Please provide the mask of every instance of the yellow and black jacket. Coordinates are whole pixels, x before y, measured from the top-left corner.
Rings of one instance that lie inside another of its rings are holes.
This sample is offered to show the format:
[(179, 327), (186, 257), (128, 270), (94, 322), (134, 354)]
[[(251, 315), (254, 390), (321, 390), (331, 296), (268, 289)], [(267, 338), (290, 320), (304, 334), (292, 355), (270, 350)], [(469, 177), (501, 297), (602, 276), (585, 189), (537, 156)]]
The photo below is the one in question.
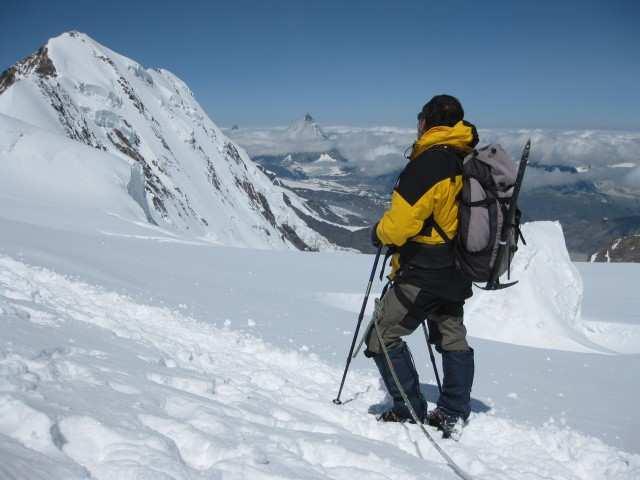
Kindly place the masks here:
[(450, 240), (456, 235), (458, 226), (458, 210), (457, 197), (462, 187), (460, 159), (472, 150), (478, 142), (476, 127), (462, 120), (452, 127), (446, 126), (437, 126), (426, 131), (413, 146), (410, 161), (400, 175), (391, 197), (391, 206), (383, 215), (376, 228), (376, 235), (383, 244), (399, 247), (399, 252), (394, 255), (392, 262), (393, 267), (391, 276), (393, 277), (403, 261), (403, 251), (414, 250), (422, 246), (443, 246), (446, 242), (433, 227), (432, 221), (436, 222)]

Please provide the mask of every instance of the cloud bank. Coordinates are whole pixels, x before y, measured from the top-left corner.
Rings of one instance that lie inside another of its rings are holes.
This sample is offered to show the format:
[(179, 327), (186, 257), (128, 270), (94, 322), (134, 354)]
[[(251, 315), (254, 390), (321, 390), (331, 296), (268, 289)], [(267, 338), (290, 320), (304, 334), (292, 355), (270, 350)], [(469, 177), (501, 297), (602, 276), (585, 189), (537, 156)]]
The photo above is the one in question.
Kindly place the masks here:
[[(559, 185), (585, 181), (611, 181), (628, 188), (640, 189), (640, 132), (628, 131), (581, 130), (503, 129), (479, 129), (480, 144), (499, 143), (515, 158), (519, 158), (522, 147), (529, 137), (532, 141), (531, 163), (556, 168), (552, 171), (530, 168), (527, 174), (527, 188), (549, 185)], [(226, 132), (253, 156), (262, 155), (276, 155), (295, 152), (318, 152), (335, 149), (364, 175), (376, 176), (398, 171), (406, 162), (403, 153), (415, 141), (416, 133), (414, 129), (387, 127), (372, 127), (328, 126), (322, 128), (328, 139), (307, 139), (301, 141), (286, 134), (287, 128), (243, 129)], [(559, 167), (571, 167), (582, 172), (577, 174), (564, 171)]]

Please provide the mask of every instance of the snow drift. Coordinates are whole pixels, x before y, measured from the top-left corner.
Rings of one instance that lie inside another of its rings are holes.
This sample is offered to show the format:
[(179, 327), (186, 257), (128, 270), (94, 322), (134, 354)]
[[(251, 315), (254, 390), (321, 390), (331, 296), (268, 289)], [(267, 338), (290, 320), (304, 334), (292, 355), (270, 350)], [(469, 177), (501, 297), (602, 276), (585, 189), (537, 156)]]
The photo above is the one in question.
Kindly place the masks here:
[(470, 334), (476, 337), (535, 347), (583, 351), (590, 350), (584, 343), (589, 343), (583, 335), (580, 315), (583, 292), (582, 278), (569, 257), (561, 227), (558, 222), (531, 222), (523, 225), (522, 229), (527, 245), (520, 244), (512, 265), (511, 277), (519, 283), (504, 290), (488, 292), (477, 289), (465, 310), (466, 323)]

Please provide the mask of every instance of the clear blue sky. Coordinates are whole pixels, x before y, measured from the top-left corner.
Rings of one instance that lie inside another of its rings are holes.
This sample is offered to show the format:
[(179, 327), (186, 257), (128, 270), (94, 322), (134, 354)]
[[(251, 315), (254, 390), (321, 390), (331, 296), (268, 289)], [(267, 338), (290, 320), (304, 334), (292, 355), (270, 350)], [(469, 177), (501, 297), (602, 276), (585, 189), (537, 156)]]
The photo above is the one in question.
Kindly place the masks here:
[(640, 3), (632, 0), (528, 1), (317, 1), (134, 1), (57, 1), (3, 0), (0, 12), (0, 67), (1, 71), (44, 44), (48, 38), (73, 29), (87, 33), (101, 43), (148, 66), (168, 68), (186, 81), (213, 119), (221, 125), (283, 125), (309, 111), (323, 124), (388, 125), (413, 126), (418, 108), (435, 93), (450, 93), (461, 98), (469, 119), (484, 127), (598, 128), (640, 129)]

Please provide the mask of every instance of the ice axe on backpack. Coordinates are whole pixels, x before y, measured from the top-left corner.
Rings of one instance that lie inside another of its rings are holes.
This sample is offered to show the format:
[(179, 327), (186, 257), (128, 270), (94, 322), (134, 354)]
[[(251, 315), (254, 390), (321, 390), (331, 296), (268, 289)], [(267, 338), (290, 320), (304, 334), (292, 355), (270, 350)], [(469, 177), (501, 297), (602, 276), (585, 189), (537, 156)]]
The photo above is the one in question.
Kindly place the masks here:
[[(501, 235), (493, 269), (485, 287), (478, 287), (487, 290), (500, 290), (515, 285), (517, 281), (506, 283), (500, 283), (500, 277), (504, 270), (505, 260), (508, 277), (510, 277), (510, 270), (511, 260), (513, 255), (517, 249), (517, 241), (519, 237), (526, 246), (526, 243), (519, 228), (520, 222), (520, 212), (517, 206), (517, 202), (529, 157), (531, 143), (530, 138), (525, 145), (522, 154), (512, 194), (509, 201), (509, 205), (502, 228)], [(509, 241), (513, 235), (513, 242)]]

